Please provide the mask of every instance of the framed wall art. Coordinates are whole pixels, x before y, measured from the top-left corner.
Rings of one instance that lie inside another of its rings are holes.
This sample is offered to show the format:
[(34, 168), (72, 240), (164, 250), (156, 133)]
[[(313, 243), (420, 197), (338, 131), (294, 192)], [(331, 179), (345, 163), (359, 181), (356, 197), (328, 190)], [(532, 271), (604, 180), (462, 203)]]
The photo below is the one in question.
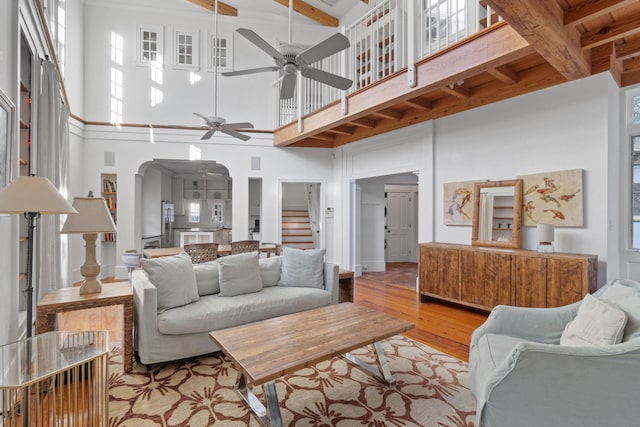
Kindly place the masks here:
[(583, 169), (578, 169), (568, 170), (519, 176), (524, 181), (523, 192), (523, 225), (528, 226), (534, 226), (539, 223), (547, 223), (563, 227), (583, 227)]
[(8, 183), (10, 175), (10, 160), (9, 156), (15, 134), (15, 119), (16, 107), (2, 89), (0, 89), (0, 189), (3, 189)]
[(474, 194), (475, 182), (482, 182), (484, 181), (469, 181), (446, 183), (443, 184), (443, 210), (444, 224), (448, 225), (471, 226), (473, 218)]

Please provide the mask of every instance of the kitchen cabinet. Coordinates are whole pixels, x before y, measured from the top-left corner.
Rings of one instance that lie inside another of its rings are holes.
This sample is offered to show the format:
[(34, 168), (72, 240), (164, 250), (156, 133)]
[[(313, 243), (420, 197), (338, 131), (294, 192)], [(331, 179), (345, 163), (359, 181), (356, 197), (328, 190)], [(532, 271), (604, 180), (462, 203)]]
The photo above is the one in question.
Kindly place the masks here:
[(597, 288), (597, 255), (561, 253), (546, 253), (517, 249), (511, 250), (442, 243), (425, 243), (419, 245), (419, 285), (421, 300), (424, 302), (431, 298), (448, 301), (489, 311), (495, 306), (501, 304), (529, 307), (558, 307), (581, 300), (585, 294), (594, 292)]
[(200, 243), (214, 243), (214, 232), (210, 231), (182, 231), (180, 234), (180, 247), (184, 247), (185, 244)]
[(172, 202), (174, 203), (175, 215), (184, 215), (184, 179), (182, 178), (172, 177)]

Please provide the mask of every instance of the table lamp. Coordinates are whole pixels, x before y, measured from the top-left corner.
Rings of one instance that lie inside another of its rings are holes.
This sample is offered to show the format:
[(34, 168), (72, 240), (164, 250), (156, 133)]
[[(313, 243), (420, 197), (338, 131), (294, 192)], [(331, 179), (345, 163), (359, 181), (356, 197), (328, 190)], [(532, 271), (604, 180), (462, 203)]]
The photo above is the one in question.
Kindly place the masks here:
[(70, 205), (65, 198), (47, 178), (32, 175), (30, 176), (16, 176), (0, 193), (0, 213), (23, 214), (28, 221), (27, 248), (26, 284), (25, 293), (27, 305), (27, 317), (26, 334), (27, 338), (32, 336), (33, 310), (33, 279), (32, 271), (33, 267), (34, 235), (37, 220), (41, 214), (73, 214), (77, 213), (76, 209)]
[(537, 223), (537, 234), (538, 246), (537, 248), (538, 252), (554, 252), (554, 248), (553, 244), (554, 238), (554, 224)]
[(82, 234), (85, 241), (85, 263), (81, 266), (80, 271), (85, 280), (81, 285), (79, 291), (80, 294), (100, 293), (102, 289), (102, 284), (97, 278), (100, 272), (100, 265), (96, 259), (96, 241), (98, 233), (116, 232), (116, 228), (112, 217), (108, 209), (104, 198), (86, 197), (75, 197), (73, 203), (73, 207), (78, 211), (78, 215), (69, 216), (62, 227), (61, 233), (70, 233)]

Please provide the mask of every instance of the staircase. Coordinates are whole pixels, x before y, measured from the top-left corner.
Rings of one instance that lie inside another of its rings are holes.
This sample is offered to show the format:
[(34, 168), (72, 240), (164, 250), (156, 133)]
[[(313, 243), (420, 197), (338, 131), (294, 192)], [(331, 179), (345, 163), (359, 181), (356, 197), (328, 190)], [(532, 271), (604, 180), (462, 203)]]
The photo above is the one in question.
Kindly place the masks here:
[(314, 249), (314, 245), (309, 220), (308, 211), (302, 210), (283, 210), (282, 215), (282, 239), (281, 241), (283, 246), (293, 247), (301, 249)]

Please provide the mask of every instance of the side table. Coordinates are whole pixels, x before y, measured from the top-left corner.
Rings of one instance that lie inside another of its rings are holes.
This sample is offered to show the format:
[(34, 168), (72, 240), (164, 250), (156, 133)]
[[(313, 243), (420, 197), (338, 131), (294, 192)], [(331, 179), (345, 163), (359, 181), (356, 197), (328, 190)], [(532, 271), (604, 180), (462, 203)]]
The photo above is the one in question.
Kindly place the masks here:
[(116, 305), (123, 305), (124, 309), (123, 335), (124, 367), (125, 372), (131, 372), (133, 365), (133, 292), (128, 281), (103, 284), (101, 293), (79, 295), (79, 287), (62, 288), (46, 294), (37, 305), (36, 334), (55, 330), (56, 320), (56, 314), (64, 312)]
[(355, 272), (347, 270), (339, 269), (339, 303), (346, 302), (353, 302), (354, 273)]

